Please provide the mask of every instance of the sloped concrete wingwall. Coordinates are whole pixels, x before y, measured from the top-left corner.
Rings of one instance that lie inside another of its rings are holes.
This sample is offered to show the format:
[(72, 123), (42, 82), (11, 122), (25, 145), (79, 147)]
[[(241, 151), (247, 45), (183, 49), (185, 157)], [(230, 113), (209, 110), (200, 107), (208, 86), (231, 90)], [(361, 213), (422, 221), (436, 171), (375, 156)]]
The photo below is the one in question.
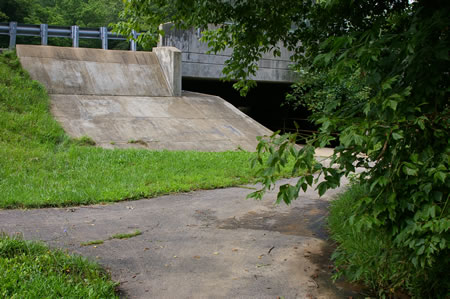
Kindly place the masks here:
[(107, 148), (137, 147), (151, 149), (218, 151), (233, 150), (240, 148), (251, 151), (255, 150), (257, 143), (256, 136), (271, 134), (271, 131), (259, 124), (219, 97), (189, 92), (181, 92), (181, 73), (175, 64), (181, 62), (178, 49), (158, 49), (153, 52), (137, 52), (43, 46), (17, 45), (17, 53), (24, 68), (30, 73), (31, 77), (45, 85), (50, 95), (52, 113), (69, 135), (74, 137), (89, 136), (100, 146)]
[(170, 88), (159, 63), (157, 55), (151, 52), (109, 51), (98, 49), (74, 48), (41, 46), (17, 45), (17, 53), (24, 68), (28, 70), (31, 76), (45, 85), (50, 94), (108, 95), (123, 96), (129, 95), (140, 96), (172, 96)]

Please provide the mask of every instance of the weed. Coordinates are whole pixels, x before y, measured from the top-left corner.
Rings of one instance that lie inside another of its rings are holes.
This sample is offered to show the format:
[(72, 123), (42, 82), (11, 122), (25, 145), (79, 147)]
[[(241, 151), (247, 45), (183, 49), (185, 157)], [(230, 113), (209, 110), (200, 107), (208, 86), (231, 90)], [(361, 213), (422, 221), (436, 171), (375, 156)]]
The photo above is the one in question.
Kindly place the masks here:
[(104, 243), (104, 240), (94, 240), (92, 241), (84, 242), (79, 245), (84, 246), (88, 246), (95, 245), (99, 245)]
[(141, 235), (142, 233), (141, 231), (137, 230), (135, 232), (122, 234), (116, 234), (110, 237), (110, 239), (126, 239)]
[(95, 146), (96, 144), (96, 142), (94, 140), (87, 136), (81, 136), (83, 137), (73, 139), (74, 144), (81, 146)]
[(128, 143), (131, 144), (139, 144), (145, 146), (149, 145), (144, 141), (140, 139), (136, 140), (129, 140)]

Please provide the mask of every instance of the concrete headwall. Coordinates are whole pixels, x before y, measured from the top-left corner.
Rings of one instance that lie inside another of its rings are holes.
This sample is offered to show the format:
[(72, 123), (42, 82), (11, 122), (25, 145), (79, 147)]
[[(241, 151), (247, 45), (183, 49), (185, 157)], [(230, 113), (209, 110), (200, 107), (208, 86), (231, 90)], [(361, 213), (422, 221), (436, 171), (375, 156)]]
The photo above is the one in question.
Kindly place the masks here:
[[(222, 52), (215, 54), (208, 54), (209, 48), (207, 44), (199, 41), (203, 32), (199, 29), (181, 30), (174, 27), (170, 22), (159, 27), (165, 32), (165, 35), (160, 37), (158, 47), (175, 47), (181, 50), (182, 54), (182, 76), (190, 78), (218, 79), (223, 77), (222, 71), (226, 60), (230, 58), (233, 50), (229, 48)], [(290, 58), (293, 53), (280, 45), (281, 56), (276, 57), (271, 53), (264, 53), (258, 64), (259, 69), (253, 79), (257, 81), (285, 83), (291, 83), (295, 81), (296, 75), (289, 67), (292, 63)]]
[(270, 131), (219, 97), (189, 92), (181, 92), (181, 76), (174, 66), (180, 57), (180, 52), (176, 49), (155, 50), (155, 52), (137, 52), (39, 46), (17, 45), (17, 53), (23, 66), (30, 74), (32, 78), (41, 82), (47, 87), (51, 100), (51, 111), (69, 135), (76, 137), (89, 136), (99, 145), (106, 148), (138, 147), (152, 149), (215, 151), (233, 150), (240, 148), (251, 151), (255, 150), (257, 143), (256, 136), (272, 134)]
[(157, 47), (152, 50), (157, 56), (159, 60), (161, 67), (166, 78), (170, 88), (173, 96), (181, 96), (182, 85), (181, 82), (182, 75), (181, 74), (182, 65), (181, 56), (181, 51), (174, 47)]

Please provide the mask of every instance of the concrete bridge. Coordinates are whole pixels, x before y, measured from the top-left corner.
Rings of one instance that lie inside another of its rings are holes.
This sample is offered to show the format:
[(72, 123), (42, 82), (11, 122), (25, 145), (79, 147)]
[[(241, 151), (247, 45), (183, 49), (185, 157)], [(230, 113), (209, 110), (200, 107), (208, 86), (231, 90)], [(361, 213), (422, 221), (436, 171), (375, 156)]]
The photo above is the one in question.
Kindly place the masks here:
[[(211, 79), (219, 80), (222, 76), (222, 71), (226, 60), (230, 58), (232, 50), (228, 49), (222, 52), (215, 54), (208, 54), (208, 44), (198, 41), (202, 34), (201, 29), (181, 30), (174, 29), (173, 23), (161, 24), (161, 29), (165, 31), (165, 35), (159, 39), (158, 47), (175, 47), (182, 51), (182, 77), (193, 79)], [(17, 22), (12, 22), (8, 23), (0, 23), (0, 35), (7, 35), (10, 37), (9, 44), (9, 48), (14, 48), (16, 44), (16, 36), (28, 36), (41, 37), (41, 45), (48, 45), (48, 38), (68, 38), (72, 39), (72, 44), (75, 48), (79, 47), (79, 39), (100, 39), (103, 49), (108, 49), (108, 40), (112, 39), (119, 40), (126, 40), (126, 37), (111, 32), (105, 27), (101, 27), (97, 29), (87, 28), (81, 28), (77, 26), (69, 26), (65, 27), (55, 26), (50, 26), (46, 24), (35, 25), (29, 24), (17, 24)], [(291, 83), (295, 81), (295, 73), (288, 68), (293, 63), (289, 60), (293, 53), (280, 46), (281, 56), (275, 57), (270, 53), (266, 53), (258, 63), (259, 69), (253, 79), (259, 82), (284, 83)], [(133, 52), (137, 50), (137, 45), (135, 41), (131, 39), (130, 48)], [(133, 31), (133, 35), (135, 38), (140, 34)]]
[[(170, 23), (161, 25), (161, 28), (166, 34), (159, 39), (158, 47), (164, 47), (168, 46), (178, 48), (182, 53), (182, 74), (183, 78), (207, 79), (219, 79), (223, 76), (222, 71), (224, 67), (225, 61), (231, 57), (232, 49), (227, 49), (222, 52), (215, 54), (208, 54), (209, 46), (205, 43), (198, 41), (202, 33), (200, 29), (183, 30), (177, 29)], [(295, 73), (289, 67), (292, 63), (289, 58), (293, 53), (280, 46), (281, 56), (275, 57), (270, 53), (266, 53), (258, 63), (259, 69), (253, 79), (258, 82), (287, 83), (293, 83), (295, 78)]]

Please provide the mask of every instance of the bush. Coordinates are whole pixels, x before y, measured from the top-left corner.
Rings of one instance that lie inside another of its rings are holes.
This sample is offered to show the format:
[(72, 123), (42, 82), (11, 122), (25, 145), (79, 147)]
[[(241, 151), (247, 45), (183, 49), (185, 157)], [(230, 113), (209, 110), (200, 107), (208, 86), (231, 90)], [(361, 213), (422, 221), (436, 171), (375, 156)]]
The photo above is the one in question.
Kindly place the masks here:
[(337, 248), (332, 256), (336, 267), (335, 279), (343, 276), (350, 280), (364, 283), (379, 297), (383, 298), (401, 292), (406, 292), (416, 298), (445, 298), (450, 287), (447, 275), (449, 265), (447, 256), (442, 256), (440, 264), (434, 267), (427, 267), (418, 269), (408, 261), (408, 252), (397, 247), (393, 243), (390, 235), (383, 231), (370, 229), (364, 226), (359, 228), (351, 223), (350, 219), (358, 212), (358, 201), (366, 196), (367, 190), (359, 184), (354, 184), (336, 200), (332, 202), (328, 221), (331, 237), (337, 244)]

